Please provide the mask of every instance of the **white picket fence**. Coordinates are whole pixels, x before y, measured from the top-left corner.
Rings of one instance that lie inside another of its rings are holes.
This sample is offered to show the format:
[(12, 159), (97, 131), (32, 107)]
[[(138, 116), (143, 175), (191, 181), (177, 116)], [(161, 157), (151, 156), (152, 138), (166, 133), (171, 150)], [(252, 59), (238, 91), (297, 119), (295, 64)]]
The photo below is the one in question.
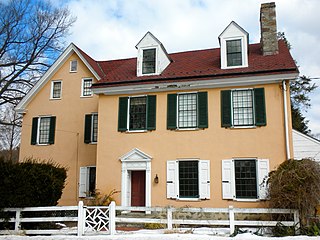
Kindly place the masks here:
[[(279, 221), (263, 221), (258, 219), (254, 220), (239, 220), (237, 214), (261, 214), (265, 215), (274, 214), (286, 214), (291, 215), (291, 221), (280, 221), (284, 226), (293, 226), (299, 230), (299, 215), (297, 210), (283, 209), (251, 208), (234, 208), (231, 206), (228, 208), (177, 208), (169, 207), (165, 208), (161, 207), (132, 207), (116, 206), (114, 201), (108, 206), (84, 206), (81, 200), (78, 206), (38, 207), (4, 209), (4, 212), (12, 215), (4, 220), (0, 218), (0, 223), (5, 224), (11, 224), (11, 229), (8, 230), (0, 229), (0, 234), (77, 234), (78, 236), (94, 234), (108, 234), (112, 235), (116, 234), (116, 224), (134, 224), (153, 223), (160, 224), (170, 230), (180, 225), (187, 226), (220, 226), (228, 227), (231, 235), (234, 231), (236, 226), (241, 227), (273, 227), (277, 225)], [(187, 219), (180, 217), (182, 213), (205, 214), (223, 214), (228, 217), (222, 220), (205, 218)], [(63, 222), (69, 226), (58, 229), (27, 229), (22, 225), (27, 224), (36, 224), (51, 223), (50, 227), (54, 223), (61, 227)], [(138, 213), (136, 212), (147, 213), (142, 217), (132, 217), (136, 214), (128, 215), (129, 212)]]

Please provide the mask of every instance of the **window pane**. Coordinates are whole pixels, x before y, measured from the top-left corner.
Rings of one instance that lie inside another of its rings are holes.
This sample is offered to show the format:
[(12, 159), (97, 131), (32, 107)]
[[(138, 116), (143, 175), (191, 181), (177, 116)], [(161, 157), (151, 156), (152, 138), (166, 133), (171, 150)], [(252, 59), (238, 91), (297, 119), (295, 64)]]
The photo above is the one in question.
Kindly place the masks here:
[(53, 82), (52, 97), (53, 98), (61, 98), (61, 82)]
[(192, 128), (197, 127), (197, 94), (195, 93), (193, 94), (182, 94), (178, 95), (178, 127), (181, 128)]
[(48, 144), (49, 142), (50, 123), (50, 117), (42, 117), (41, 119), (40, 117), (39, 132), (39, 144)]
[(129, 111), (130, 119), (129, 126), (129, 130), (145, 130), (146, 128), (146, 97), (132, 97), (134, 98), (130, 98), (130, 107)]
[(88, 195), (90, 196), (94, 195), (96, 188), (96, 167), (89, 167), (89, 184)]
[(92, 117), (92, 142), (97, 142), (98, 132), (98, 116), (97, 114), (93, 114)]
[(155, 65), (156, 49), (146, 49), (148, 50), (143, 50), (143, 56), (142, 69), (142, 73), (145, 74), (151, 73), (155, 73)]
[(198, 161), (179, 161), (179, 197), (182, 198), (198, 198), (199, 196), (199, 189), (198, 168)]
[(256, 166), (256, 160), (235, 160), (235, 175), (236, 193), (236, 197), (239, 198), (250, 198), (256, 199), (257, 197), (257, 187)]
[(241, 40), (239, 39), (237, 40), (232, 40), (226, 41), (227, 53), (227, 66), (241, 66), (242, 64), (242, 55)]
[(74, 61), (71, 61), (70, 71), (73, 72), (77, 71), (77, 60), (72, 60)]
[(254, 125), (254, 121), (253, 100), (253, 94), (252, 90), (236, 90), (232, 92), (233, 110), (233, 125), (236, 126), (247, 126)]
[(91, 88), (92, 84), (92, 79), (84, 79), (83, 82), (83, 96), (92, 96), (92, 92)]

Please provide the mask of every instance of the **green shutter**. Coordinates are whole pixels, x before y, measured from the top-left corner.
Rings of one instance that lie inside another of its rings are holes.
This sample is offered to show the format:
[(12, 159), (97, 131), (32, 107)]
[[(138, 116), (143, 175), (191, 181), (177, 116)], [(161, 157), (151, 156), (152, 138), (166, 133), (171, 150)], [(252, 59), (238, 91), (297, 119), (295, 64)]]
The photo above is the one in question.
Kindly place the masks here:
[(91, 142), (91, 132), (92, 120), (92, 116), (91, 114), (87, 114), (86, 116), (85, 114), (85, 121), (84, 138), (84, 143), (88, 143), (87, 144)]
[(127, 120), (128, 102), (128, 97), (120, 97), (119, 100), (119, 104), (118, 121), (118, 131), (123, 132), (123, 131), (127, 131)]
[(52, 117), (50, 117), (50, 123), (49, 138), (49, 144), (54, 144), (55, 133), (56, 117), (54, 116)]
[(207, 92), (199, 92), (198, 95), (198, 128), (208, 128), (208, 101)]
[(255, 116), (256, 126), (265, 126), (266, 124), (266, 114), (265, 103), (265, 99), (264, 88), (256, 88), (254, 90)]
[(168, 94), (167, 97), (167, 129), (171, 129), (169, 130), (176, 129), (177, 127), (176, 123), (177, 115), (177, 94)]
[(149, 95), (151, 96), (147, 96), (147, 130), (155, 130), (156, 128), (156, 96), (154, 95)]
[(225, 90), (221, 91), (221, 126), (224, 127), (229, 127), (232, 125), (231, 122), (231, 90)]
[(38, 124), (38, 117), (34, 117), (32, 120), (32, 125), (31, 140), (31, 145), (35, 145), (37, 144), (37, 140)]

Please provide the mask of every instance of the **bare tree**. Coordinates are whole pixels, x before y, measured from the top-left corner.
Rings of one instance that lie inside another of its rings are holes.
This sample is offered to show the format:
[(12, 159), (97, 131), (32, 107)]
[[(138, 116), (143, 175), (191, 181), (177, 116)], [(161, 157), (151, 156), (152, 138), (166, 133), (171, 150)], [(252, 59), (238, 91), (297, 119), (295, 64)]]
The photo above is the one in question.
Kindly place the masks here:
[[(15, 104), (21, 100), (39, 78), (48, 68), (53, 62), (64, 46), (63, 40), (69, 29), (76, 19), (71, 16), (68, 8), (55, 8), (49, 1), (37, 0), (10, 0), (8, 1), (0, 1), (0, 97), (0, 106), (7, 104)], [(4, 122), (0, 118), (0, 124), (11, 124), (8, 122)]]

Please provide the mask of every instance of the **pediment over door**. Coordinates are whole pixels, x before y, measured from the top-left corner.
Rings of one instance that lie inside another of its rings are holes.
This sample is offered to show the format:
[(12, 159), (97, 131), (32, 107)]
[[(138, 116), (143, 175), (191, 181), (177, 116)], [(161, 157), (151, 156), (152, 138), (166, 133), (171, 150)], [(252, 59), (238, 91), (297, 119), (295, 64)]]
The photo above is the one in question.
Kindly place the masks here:
[(123, 155), (120, 159), (122, 162), (126, 162), (143, 161), (147, 161), (145, 162), (151, 161), (152, 157), (151, 156), (136, 148), (133, 149), (127, 153)]

